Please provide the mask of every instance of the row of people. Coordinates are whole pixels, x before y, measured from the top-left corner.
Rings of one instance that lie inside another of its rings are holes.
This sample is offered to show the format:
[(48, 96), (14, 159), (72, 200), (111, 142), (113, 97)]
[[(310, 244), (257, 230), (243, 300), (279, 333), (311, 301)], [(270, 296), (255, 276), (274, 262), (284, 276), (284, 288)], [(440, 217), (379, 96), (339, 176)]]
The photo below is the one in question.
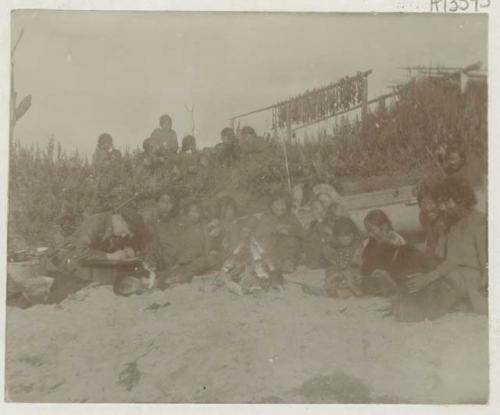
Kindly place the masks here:
[[(172, 118), (167, 114), (160, 116), (159, 127), (154, 129), (149, 137), (144, 140), (142, 144), (144, 152), (144, 165), (151, 168), (164, 164), (177, 154), (195, 154), (198, 150), (195, 137), (191, 135), (184, 136), (180, 148), (176, 132), (172, 127)], [(241, 153), (250, 154), (263, 152), (269, 140), (258, 136), (253, 128), (245, 125), (238, 133), (238, 138), (233, 129), (229, 127), (222, 129), (220, 136), (221, 142), (214, 147), (221, 165), (230, 165), (239, 159)], [(114, 162), (120, 160), (122, 154), (114, 146), (112, 135), (104, 133), (99, 136), (97, 145), (93, 157), (93, 166), (98, 170), (105, 168)]]
[[(316, 265), (325, 268), (325, 292), (332, 297), (372, 295), (394, 296), (394, 312), (400, 320), (414, 320), (437, 317), (458, 307), (471, 307), (474, 312), (485, 313), (487, 309), (486, 291), (487, 279), (486, 217), (474, 209), (476, 199), (471, 186), (459, 178), (449, 177), (427, 187), (419, 199), (422, 212), (434, 220), (425, 228), (428, 236), (425, 252), (409, 244), (392, 227), (390, 219), (381, 209), (371, 210), (364, 219), (366, 239), (342, 206), (320, 193), (313, 203), (318, 216), (306, 231), (292, 211), (289, 195), (274, 195), (268, 211), (258, 215), (241, 216), (235, 202), (230, 197), (221, 197), (214, 209), (189, 200), (180, 210), (176, 198), (166, 192), (159, 195), (155, 202), (138, 213), (126, 208), (116, 212), (101, 213), (88, 217), (75, 234), (71, 248), (59, 260), (61, 273), (53, 287), (52, 301), (60, 301), (67, 293), (93, 281), (113, 283), (117, 294), (127, 295), (140, 289), (140, 285), (129, 283), (138, 280), (134, 273), (141, 274), (139, 262), (155, 274), (156, 286), (164, 289), (176, 284), (190, 282), (194, 276), (220, 271), (224, 283), (237, 288), (242, 292), (282, 285), (284, 274), (294, 271), (297, 265), (311, 261), (307, 252), (319, 252)], [(104, 267), (103, 262), (116, 261), (116, 267)]]

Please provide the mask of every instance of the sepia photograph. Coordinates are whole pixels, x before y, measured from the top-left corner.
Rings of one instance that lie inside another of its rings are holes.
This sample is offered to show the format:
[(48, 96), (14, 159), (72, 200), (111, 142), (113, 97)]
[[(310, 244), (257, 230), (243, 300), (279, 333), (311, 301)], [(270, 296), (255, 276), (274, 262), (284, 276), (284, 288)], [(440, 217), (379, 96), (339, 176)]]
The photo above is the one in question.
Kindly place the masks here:
[(486, 405), (490, 402), (488, 235), (488, 94), (488, 14), (397, 13), (47, 10), (11, 10), (10, 33), (8, 172), (4, 401), (12, 403), (365, 404)]

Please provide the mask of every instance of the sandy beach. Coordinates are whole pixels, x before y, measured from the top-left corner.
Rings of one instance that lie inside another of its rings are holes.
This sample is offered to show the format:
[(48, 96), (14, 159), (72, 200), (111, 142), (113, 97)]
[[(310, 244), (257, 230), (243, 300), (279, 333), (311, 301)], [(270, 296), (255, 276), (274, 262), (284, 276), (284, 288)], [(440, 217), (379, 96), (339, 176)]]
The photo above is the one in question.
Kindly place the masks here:
[(29, 309), (7, 308), (6, 382), (8, 400), (19, 402), (156, 402), (253, 403), (485, 403), (488, 398), (488, 322), (486, 317), (469, 314), (452, 314), (434, 322), (398, 323), (388, 313), (388, 301), (378, 298), (331, 299), (321, 295), (322, 271), (301, 270), (288, 276), (283, 290), (239, 297), (223, 288), (215, 287), (210, 277), (196, 279), (192, 284), (179, 286), (163, 292), (155, 291), (127, 298), (115, 296), (109, 286), (89, 287), (57, 305), (38, 305)]

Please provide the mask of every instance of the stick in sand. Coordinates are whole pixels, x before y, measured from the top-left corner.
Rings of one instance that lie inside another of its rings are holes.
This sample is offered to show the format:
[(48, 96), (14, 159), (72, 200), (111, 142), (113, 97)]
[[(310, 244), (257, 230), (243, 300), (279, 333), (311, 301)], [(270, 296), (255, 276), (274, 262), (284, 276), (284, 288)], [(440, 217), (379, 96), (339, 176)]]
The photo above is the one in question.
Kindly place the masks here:
[(292, 192), (292, 188), (291, 181), (289, 166), (287, 154), (286, 143), (284, 138), (282, 134), (281, 135), (281, 139), (283, 146), (284, 155), (285, 159), (285, 163), (286, 171), (287, 175), (288, 187), (290, 193)]

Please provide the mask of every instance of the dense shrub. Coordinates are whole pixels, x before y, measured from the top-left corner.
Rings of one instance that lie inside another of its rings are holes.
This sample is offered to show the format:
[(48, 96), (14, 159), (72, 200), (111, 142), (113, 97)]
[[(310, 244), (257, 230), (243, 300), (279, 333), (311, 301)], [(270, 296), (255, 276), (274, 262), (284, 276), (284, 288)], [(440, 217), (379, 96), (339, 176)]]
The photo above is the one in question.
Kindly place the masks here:
[[(185, 178), (173, 178), (172, 170), (173, 162), (153, 173), (143, 167), (143, 157), (138, 150), (124, 153), (120, 162), (105, 172), (98, 172), (89, 163), (87, 158), (75, 152), (68, 156), (60, 146), (52, 140), (44, 150), (15, 143), (10, 150), (9, 201), (9, 249), (44, 243), (57, 243), (59, 234), (70, 231), (84, 215), (117, 205), (138, 193), (146, 199), (162, 188), (171, 187), (182, 197), (197, 197), (207, 200), (222, 192), (232, 193), (247, 210), (258, 209), (263, 199), (279, 190), (288, 187), (282, 142), (270, 140), (264, 153), (245, 156), (232, 168), (223, 168), (217, 162), (217, 158), (213, 153), (208, 175), (203, 174), (203, 186), (196, 186)], [(342, 189), (343, 181), (351, 186), (353, 181), (376, 176), (414, 176), (435, 166), (428, 152), (437, 156), (449, 142), (459, 142), (469, 154), (475, 154), (486, 166), (487, 152), (487, 88), (485, 84), (472, 85), (463, 94), (456, 83), (442, 80), (425, 79), (411, 82), (399, 90), (396, 102), (387, 108), (382, 104), (362, 122), (358, 120), (338, 126), (331, 135), (323, 133), (314, 141), (303, 144), (288, 143), (286, 147), (293, 181), (298, 181), (313, 172), (317, 180), (330, 182)]]

